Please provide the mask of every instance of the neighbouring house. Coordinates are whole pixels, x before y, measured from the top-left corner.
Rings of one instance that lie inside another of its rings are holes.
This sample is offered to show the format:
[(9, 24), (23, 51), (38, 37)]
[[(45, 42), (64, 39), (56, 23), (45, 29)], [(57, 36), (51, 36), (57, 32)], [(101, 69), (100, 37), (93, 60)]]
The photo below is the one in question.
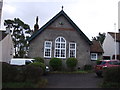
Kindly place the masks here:
[[(120, 55), (120, 33), (110, 32), (108, 32), (106, 37), (103, 43), (103, 47), (104, 51), (103, 57), (106, 59), (113, 59), (113, 57), (115, 54), (116, 52), (116, 55)], [(115, 41), (115, 37), (116, 35), (116, 39)]]
[[(30, 44), (28, 56), (31, 58), (36, 57), (40, 57), (44, 58), (46, 64), (49, 65), (49, 63), (50, 59), (54, 57), (59, 58), (61, 58), (63, 62), (63, 65), (66, 67), (65, 65), (66, 59), (72, 57), (77, 58), (78, 62), (77, 68), (78, 67), (83, 68), (85, 64), (86, 65), (89, 64), (89, 66), (92, 62), (90, 56), (91, 58), (90, 46), (91, 48), (92, 43), (88, 38), (80, 29), (68, 16), (62, 9), (60, 12), (49, 21), (37, 31), (29, 38), (29, 42)], [(95, 53), (97, 53), (96, 51)]]
[(5, 62), (9, 63), (11, 59), (13, 56), (13, 43), (10, 33), (6, 33), (6, 31), (1, 31), (0, 29), (0, 52), (1, 50), (0, 57), (0, 62)]
[(94, 62), (94, 61), (103, 59), (103, 55), (104, 51), (100, 42), (99, 41), (93, 40), (92, 43), (93, 43), (90, 48), (91, 56), (91, 60), (95, 63), (91, 63), (94, 65), (96, 62)]

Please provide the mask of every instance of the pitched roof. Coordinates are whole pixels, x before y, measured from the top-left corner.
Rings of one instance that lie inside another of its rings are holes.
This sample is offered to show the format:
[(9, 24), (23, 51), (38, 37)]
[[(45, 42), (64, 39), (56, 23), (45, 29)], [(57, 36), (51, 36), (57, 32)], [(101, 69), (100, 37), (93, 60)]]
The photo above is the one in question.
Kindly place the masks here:
[(37, 37), (40, 33), (52, 23), (58, 18), (62, 15), (63, 15), (68, 21), (79, 33), (89, 44), (93, 44), (92, 43), (87, 37), (78, 27), (67, 15), (62, 9), (60, 12), (49, 21), (43, 26), (35, 33), (27, 40), (30, 41)]
[(1, 31), (0, 29), (0, 41), (4, 39), (7, 35), (5, 32), (7, 31)]
[(94, 44), (91, 45), (90, 50), (91, 53), (103, 53), (104, 52), (102, 47), (99, 41), (94, 40), (94, 41), (91, 42)]
[[(120, 42), (120, 33), (116, 33), (116, 41), (119, 42)], [(111, 38), (115, 39), (115, 32), (107, 32), (113, 37)]]

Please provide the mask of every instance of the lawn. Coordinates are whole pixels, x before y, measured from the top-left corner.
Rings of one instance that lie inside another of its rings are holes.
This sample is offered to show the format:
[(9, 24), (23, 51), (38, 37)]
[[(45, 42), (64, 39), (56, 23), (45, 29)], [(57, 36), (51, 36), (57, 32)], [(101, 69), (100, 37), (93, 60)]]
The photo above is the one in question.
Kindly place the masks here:
[(40, 81), (36, 82), (34, 82), (34, 83), (30, 81), (22, 82), (8, 82), (4, 83), (6, 82), (2, 83), (2, 88), (43, 88), (47, 85), (48, 81), (45, 79), (41, 79)]
[(71, 74), (76, 74), (74, 73), (78, 74), (85, 73), (90, 73), (94, 71), (91, 70), (79, 70), (75, 71), (71, 71), (73, 72), (67, 71), (52, 71), (48, 73), (58, 73)]

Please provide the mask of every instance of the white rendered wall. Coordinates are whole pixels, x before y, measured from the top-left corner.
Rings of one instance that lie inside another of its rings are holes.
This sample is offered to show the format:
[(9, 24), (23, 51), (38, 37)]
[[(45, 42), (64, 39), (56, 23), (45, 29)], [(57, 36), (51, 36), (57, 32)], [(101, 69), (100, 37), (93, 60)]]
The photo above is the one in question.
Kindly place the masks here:
[[(108, 33), (103, 43), (103, 48), (104, 52), (103, 56), (110, 56), (112, 60), (112, 56), (115, 55), (115, 42), (111, 35), (109, 34)], [(119, 54), (119, 45), (117, 41), (116, 46), (116, 54)]]

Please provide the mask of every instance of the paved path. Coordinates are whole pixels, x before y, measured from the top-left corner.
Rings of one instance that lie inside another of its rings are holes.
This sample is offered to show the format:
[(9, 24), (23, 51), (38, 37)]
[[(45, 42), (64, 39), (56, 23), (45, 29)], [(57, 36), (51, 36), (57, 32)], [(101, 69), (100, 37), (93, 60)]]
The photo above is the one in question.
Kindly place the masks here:
[(48, 86), (47, 84), (46, 88), (99, 88), (101, 83), (102, 83), (103, 78), (97, 77), (95, 73), (89, 73), (85, 74), (49, 74), (43, 77), (47, 78), (48, 82)]

